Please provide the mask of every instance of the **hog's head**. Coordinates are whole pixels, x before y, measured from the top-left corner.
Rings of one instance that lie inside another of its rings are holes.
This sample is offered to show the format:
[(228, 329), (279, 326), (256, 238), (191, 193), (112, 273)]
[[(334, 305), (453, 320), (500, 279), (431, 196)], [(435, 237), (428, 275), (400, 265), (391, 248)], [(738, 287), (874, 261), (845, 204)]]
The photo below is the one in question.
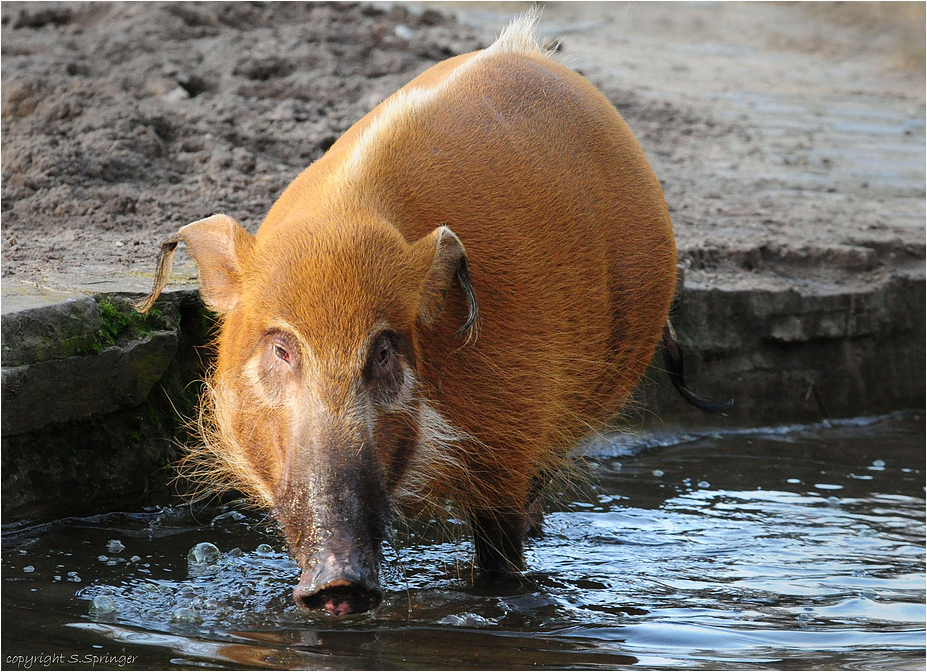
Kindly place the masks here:
[(237, 487), (271, 509), (302, 572), (293, 596), (299, 605), (341, 614), (370, 610), (382, 599), (378, 579), (381, 542), (385, 533), (392, 497), (420, 442), (422, 407), (417, 369), (420, 358), (419, 339), (440, 317), (447, 293), (456, 281), (463, 289), (469, 314), (459, 333), (467, 335), (475, 327), (477, 313), (463, 244), (446, 226), (410, 244), (391, 224), (372, 218), (361, 225), (285, 226), (255, 238), (230, 217), (218, 215), (187, 225), (162, 245), (154, 291), (138, 308), (147, 311), (167, 282), (176, 245), (183, 241), (199, 269), (201, 294), (206, 305), (222, 317), (216, 362), (204, 401), (208, 428), (203, 438), (209, 456)]

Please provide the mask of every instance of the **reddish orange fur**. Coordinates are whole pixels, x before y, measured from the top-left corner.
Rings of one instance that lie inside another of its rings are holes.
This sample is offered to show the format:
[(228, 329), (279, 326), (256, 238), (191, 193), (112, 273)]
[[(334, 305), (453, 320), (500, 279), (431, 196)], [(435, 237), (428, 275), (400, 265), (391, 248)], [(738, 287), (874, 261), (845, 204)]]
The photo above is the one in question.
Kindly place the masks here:
[[(225, 467), (269, 506), (301, 469), (300, 445), (361, 437), (372, 421), (377, 453), (391, 490), (404, 478), (417, 479), (418, 497), (455, 501), (467, 511), (524, 511), (533, 476), (555, 467), (578, 441), (621, 408), (648, 365), (665, 322), (675, 285), (676, 255), (672, 226), (661, 189), (638, 143), (615, 109), (589, 82), (535, 48), (521, 46), (514, 44), (450, 59), (431, 68), (359, 122), (284, 191), (253, 238), (238, 228), (223, 243), (235, 249), (233, 265), (224, 257), (223, 245), (200, 242), (217, 227), (191, 225), (176, 238), (205, 250), (196, 256), (207, 301), (224, 316), (212, 384), (224, 393), (217, 442), (251, 465)], [(418, 386), (403, 407), (380, 411), (357, 390), (366, 345), (379, 324), (408, 336)], [(481, 318), (478, 339), (456, 333), (467, 317), (468, 305), (457, 281), (423, 287), (436, 251), (425, 239), (438, 227), (448, 226), (464, 245)], [(275, 325), (297, 333), (304, 379), (265, 384), (255, 370), (262, 337)], [(425, 430), (417, 425), (423, 402), (442, 416), (452, 439), (436, 442), (427, 465), (410, 454)], [(296, 425), (317, 427), (325, 417), (324, 437), (295, 440)], [(227, 270), (217, 291), (205, 286), (216, 265)], [(429, 321), (423, 303), (438, 300), (436, 318)], [(306, 542), (287, 529), (291, 544)]]

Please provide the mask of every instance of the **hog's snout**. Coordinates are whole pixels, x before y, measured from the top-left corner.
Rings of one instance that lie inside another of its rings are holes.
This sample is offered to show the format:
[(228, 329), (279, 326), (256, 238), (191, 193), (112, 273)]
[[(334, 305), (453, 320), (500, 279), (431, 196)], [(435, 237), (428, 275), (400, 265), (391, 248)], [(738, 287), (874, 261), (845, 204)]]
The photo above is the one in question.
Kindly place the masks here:
[(382, 505), (389, 500), (376, 450), (363, 434), (364, 426), (341, 427), (336, 413), (331, 426), (321, 426), (295, 442), (286, 477), (286, 485), (279, 493), (274, 513), (286, 536), (290, 552), (302, 570), (300, 580), (292, 594), (297, 605), (309, 609), (322, 609), (334, 615), (368, 612), (383, 599), (378, 579), (382, 541), (390, 507)]
[(300, 580), (293, 593), (295, 602), (303, 608), (324, 610), (331, 614), (341, 616), (354, 613), (363, 613), (376, 607), (382, 599), (382, 591), (379, 587), (377, 573), (363, 563), (341, 560), (332, 554), (319, 559), (310, 569), (303, 570)]

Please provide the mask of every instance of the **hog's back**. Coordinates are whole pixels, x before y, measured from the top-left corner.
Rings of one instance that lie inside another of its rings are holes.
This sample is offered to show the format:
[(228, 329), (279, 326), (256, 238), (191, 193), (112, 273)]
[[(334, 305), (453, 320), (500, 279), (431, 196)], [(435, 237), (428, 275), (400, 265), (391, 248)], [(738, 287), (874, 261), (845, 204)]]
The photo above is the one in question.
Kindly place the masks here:
[[(476, 437), (492, 455), (482, 467), (494, 471), (503, 462), (509, 475), (533, 472), (569, 449), (598, 422), (617, 411), (633, 389), (652, 356), (673, 295), (676, 257), (672, 226), (661, 189), (635, 138), (611, 104), (582, 77), (542, 55), (475, 53), (448, 60), (427, 71), (347, 132), (316, 168), (301, 176), (303, 191), (322, 193), (337, 173), (340, 193), (370, 203), (412, 243), (443, 224), (450, 227), (465, 245), (481, 318), (478, 338), (466, 347), (456, 331), (467, 315), (462, 293), (455, 285), (437, 324), (419, 333), (427, 395), (449, 422)], [(511, 483), (514, 492), (526, 486)]]

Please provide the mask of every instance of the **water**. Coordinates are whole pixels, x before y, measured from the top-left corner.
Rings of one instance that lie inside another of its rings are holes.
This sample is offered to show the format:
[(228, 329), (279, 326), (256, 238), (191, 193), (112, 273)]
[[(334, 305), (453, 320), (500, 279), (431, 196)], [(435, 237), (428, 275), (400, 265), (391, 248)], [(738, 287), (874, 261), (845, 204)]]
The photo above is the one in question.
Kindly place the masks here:
[(290, 592), (299, 575), (265, 517), (250, 511), (180, 507), (5, 528), (2, 549), (3, 609), (2, 647), (5, 669), (25, 668), (27, 656), (36, 656), (31, 668), (162, 669), (166, 667), (396, 669), (643, 667), (649, 669), (923, 668), (925, 657), (925, 429), (923, 417), (911, 414), (837, 424), (699, 435), (691, 433), (632, 435), (595, 443), (588, 450), (590, 483), (564, 495), (545, 518), (546, 537), (528, 543), (529, 573), (519, 584), (473, 585), (465, 529), (459, 522), (401, 530), (401, 541), (385, 549), (384, 602), (373, 614), (341, 619), (303, 612), (293, 607)]

